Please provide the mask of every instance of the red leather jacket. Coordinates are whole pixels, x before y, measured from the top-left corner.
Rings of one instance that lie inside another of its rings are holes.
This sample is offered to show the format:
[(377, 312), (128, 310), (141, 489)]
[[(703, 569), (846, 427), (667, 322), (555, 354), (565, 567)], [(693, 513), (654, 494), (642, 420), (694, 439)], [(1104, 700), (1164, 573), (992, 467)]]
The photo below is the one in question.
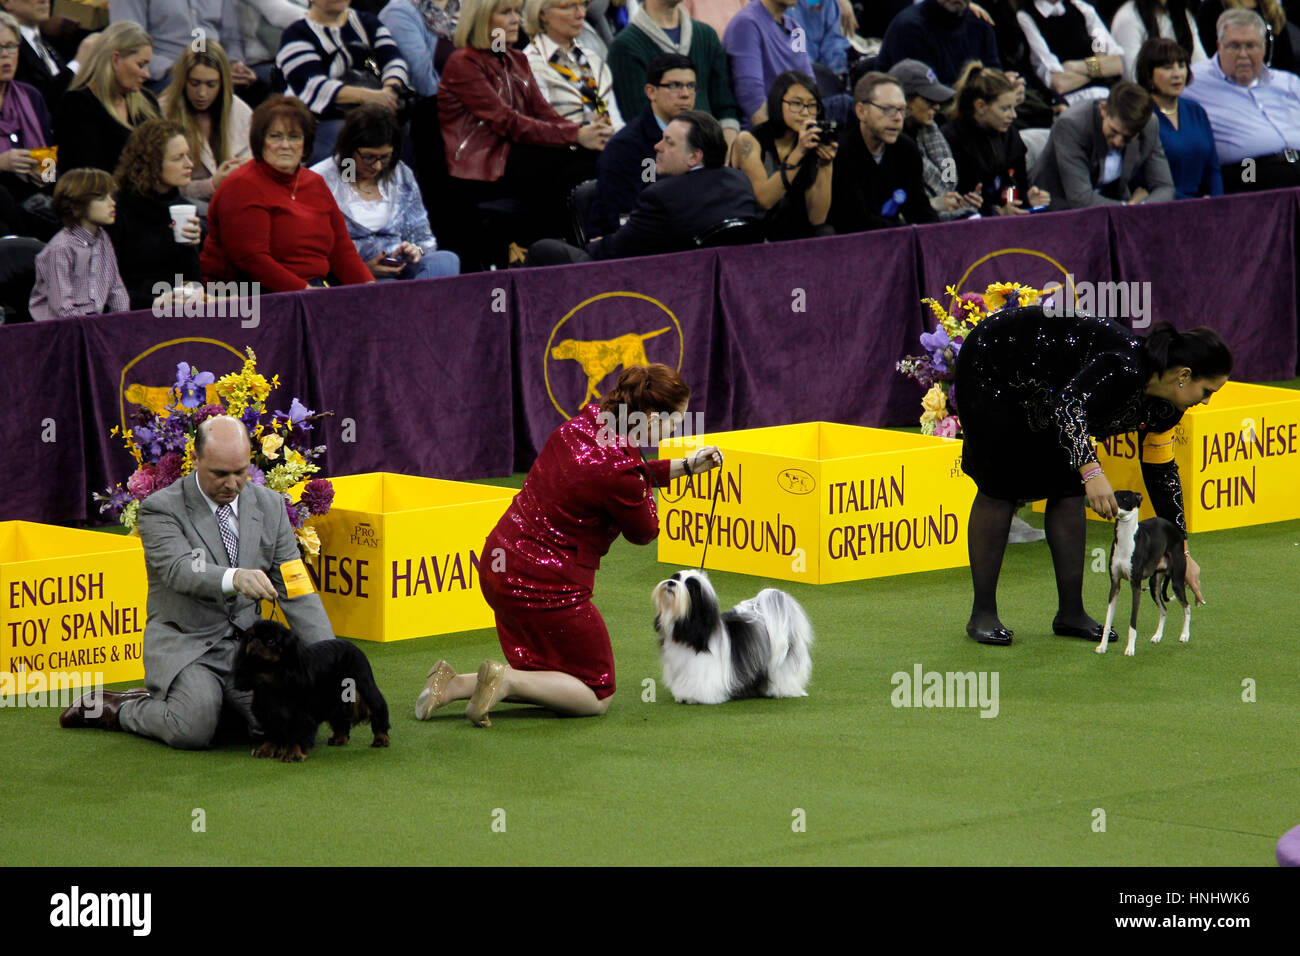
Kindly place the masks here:
[(441, 76), (438, 94), (438, 110), (448, 169), (454, 177), (493, 182), (503, 177), (511, 144), (515, 142), (542, 145), (564, 146), (577, 143), (578, 125), (560, 117), (541, 93), (524, 53), (512, 50), (502, 54), (463, 46), (452, 53)]

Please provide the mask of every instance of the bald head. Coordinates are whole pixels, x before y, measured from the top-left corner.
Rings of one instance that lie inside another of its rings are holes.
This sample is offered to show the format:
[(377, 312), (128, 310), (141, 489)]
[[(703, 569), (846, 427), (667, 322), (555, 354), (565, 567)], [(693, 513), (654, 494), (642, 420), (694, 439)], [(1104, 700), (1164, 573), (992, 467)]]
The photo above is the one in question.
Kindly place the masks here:
[(219, 505), (231, 502), (240, 492), (247, 481), (251, 454), (251, 443), (246, 429), (242, 422), (228, 415), (209, 418), (198, 427), (195, 440), (195, 469), (200, 487), (206, 496)]

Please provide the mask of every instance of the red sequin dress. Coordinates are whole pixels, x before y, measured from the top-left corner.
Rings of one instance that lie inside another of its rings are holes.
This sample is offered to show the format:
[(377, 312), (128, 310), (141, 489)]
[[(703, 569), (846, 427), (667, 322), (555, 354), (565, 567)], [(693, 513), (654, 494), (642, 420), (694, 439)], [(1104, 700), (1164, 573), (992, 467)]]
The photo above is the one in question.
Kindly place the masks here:
[(644, 461), (639, 450), (601, 427), (598, 404), (591, 404), (551, 434), (519, 493), (486, 541), (480, 564), (480, 582), (485, 599), (495, 612), (499, 640), (510, 666), (520, 670), (559, 671), (575, 676), (603, 699), (615, 693), (614, 659), (608, 631), (592, 600), (592, 586), (600, 560), (620, 533), (635, 544), (647, 544), (657, 537), (659, 527), (652, 486), (668, 484), (670, 460)]

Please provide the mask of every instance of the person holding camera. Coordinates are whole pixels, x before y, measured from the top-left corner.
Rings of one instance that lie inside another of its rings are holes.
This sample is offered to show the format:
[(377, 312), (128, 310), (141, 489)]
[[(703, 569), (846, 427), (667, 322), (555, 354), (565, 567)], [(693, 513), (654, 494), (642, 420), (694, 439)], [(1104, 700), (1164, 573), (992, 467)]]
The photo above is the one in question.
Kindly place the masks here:
[(748, 176), (759, 204), (765, 210), (764, 225), (768, 240), (775, 241), (804, 238), (832, 233), (826, 222), (830, 208), (833, 164), (838, 147), (835, 127), (824, 119), (823, 104), (815, 82), (807, 75), (797, 71), (786, 71), (778, 76), (767, 93), (767, 119), (750, 130), (739, 134), (729, 162)]

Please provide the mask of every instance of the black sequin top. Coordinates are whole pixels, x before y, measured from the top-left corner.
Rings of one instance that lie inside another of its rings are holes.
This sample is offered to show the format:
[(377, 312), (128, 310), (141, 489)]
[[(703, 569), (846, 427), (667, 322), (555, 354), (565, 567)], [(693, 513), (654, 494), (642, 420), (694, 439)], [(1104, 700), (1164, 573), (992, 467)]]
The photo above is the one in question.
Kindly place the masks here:
[[(1039, 305), (1005, 310), (982, 323), (963, 344), (958, 357), (953, 394), (964, 435), (963, 468), (981, 490), (992, 497), (1028, 500), (1083, 495), (1078, 469), (1096, 458), (1092, 440), (1130, 432), (1163, 432), (1175, 426), (1184, 413), (1166, 401), (1143, 394), (1153, 372), (1146, 357), (1143, 339), (1109, 319), (1086, 316), (1048, 316)], [(1185, 531), (1181, 487), (1176, 463), (1154, 464), (1143, 461), (1142, 470), (1148, 496), (1157, 514), (1175, 522)]]

